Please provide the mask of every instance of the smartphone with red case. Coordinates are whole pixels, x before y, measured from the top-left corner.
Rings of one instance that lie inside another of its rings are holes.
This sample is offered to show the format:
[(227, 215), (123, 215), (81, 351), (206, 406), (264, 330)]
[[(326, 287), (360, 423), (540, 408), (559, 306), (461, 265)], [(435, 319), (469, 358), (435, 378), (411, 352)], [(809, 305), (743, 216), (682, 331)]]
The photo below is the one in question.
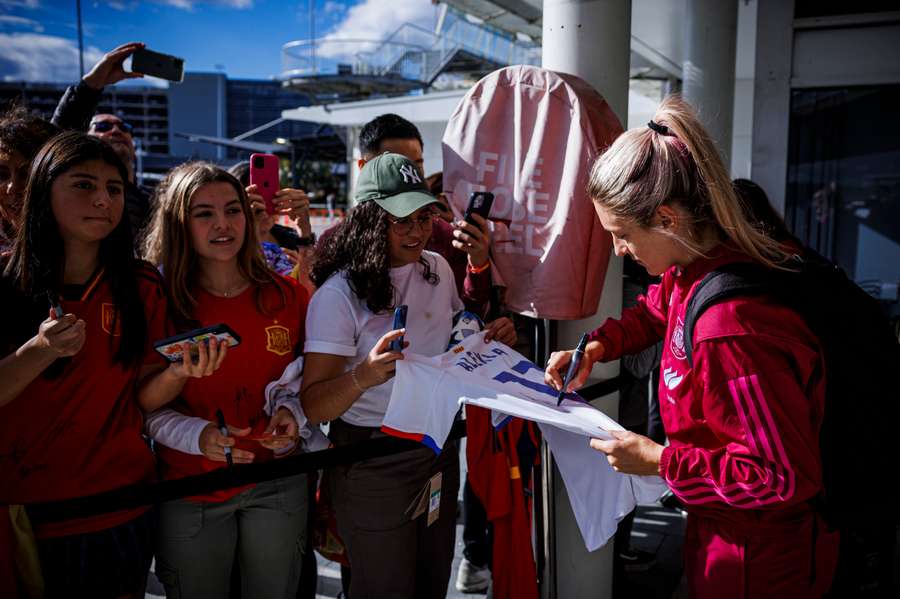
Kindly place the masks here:
[(257, 185), (257, 192), (262, 196), (265, 203), (265, 209), (270, 215), (275, 214), (274, 196), (280, 188), (279, 169), (279, 161), (276, 155), (261, 153), (253, 153), (250, 158), (250, 185)]

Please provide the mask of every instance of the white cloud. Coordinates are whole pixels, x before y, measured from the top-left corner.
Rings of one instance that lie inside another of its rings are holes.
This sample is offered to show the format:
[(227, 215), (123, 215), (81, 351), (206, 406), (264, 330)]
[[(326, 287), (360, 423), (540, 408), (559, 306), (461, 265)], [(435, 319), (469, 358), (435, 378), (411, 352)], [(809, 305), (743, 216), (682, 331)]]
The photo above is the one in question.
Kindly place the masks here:
[(232, 8), (241, 9), (252, 8), (253, 4), (253, 0), (158, 0), (163, 4), (186, 10), (193, 10), (196, 4), (201, 4), (218, 5)]
[(5, 26), (27, 28), (37, 32), (42, 32), (45, 28), (39, 22), (23, 17), (8, 15), (0, 15), (0, 27)]
[(137, 7), (138, 3), (137, 1), (126, 2), (119, 0), (107, 0), (106, 5), (113, 9), (120, 12), (133, 11)]
[[(33, 33), (0, 33), (0, 80), (13, 81), (75, 83), (79, 78), (78, 50), (76, 41), (60, 37)], [(167, 87), (167, 82), (154, 78), (141, 78), (121, 81), (117, 86), (140, 86)], [(84, 66), (87, 71), (102, 58), (104, 52), (93, 46), (87, 46), (84, 52)]]
[[(365, 40), (384, 40), (405, 23), (412, 23), (428, 30), (432, 30), (435, 16), (435, 6), (425, 0), (364, 0), (349, 8), (344, 17), (324, 39), (331, 41), (317, 49), (317, 54), (326, 57), (340, 57), (360, 51), (373, 50), (376, 44), (341, 44), (334, 41), (345, 39)], [(423, 39), (402, 39), (408, 43), (423, 43)]]
[(346, 10), (346, 5), (336, 1), (332, 0), (326, 0), (323, 9), (325, 13), (329, 15), (334, 14), (340, 13)]
[[(10, 34), (0, 33), (0, 78), (8, 81), (15, 80), (50, 82), (75, 82), (79, 79), (78, 60), (78, 50), (76, 41), (54, 36), (31, 33), (14, 33)], [(84, 57), (85, 69), (89, 68), (103, 56), (103, 52), (93, 46), (85, 48)]]
[(0, 0), (0, 7), (7, 8), (19, 8), (34, 9), (40, 7), (40, 0)]

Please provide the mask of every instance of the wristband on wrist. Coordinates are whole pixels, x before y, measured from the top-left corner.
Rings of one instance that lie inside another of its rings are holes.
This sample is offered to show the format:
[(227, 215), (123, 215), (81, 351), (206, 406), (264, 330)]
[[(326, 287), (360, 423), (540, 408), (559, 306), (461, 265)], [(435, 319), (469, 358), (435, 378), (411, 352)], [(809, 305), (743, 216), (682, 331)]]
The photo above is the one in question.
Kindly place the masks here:
[(354, 385), (360, 393), (364, 393), (365, 389), (359, 382), (357, 376), (357, 372), (356, 372), (358, 365), (352, 368), (350, 372), (351, 374), (352, 381)]
[(477, 267), (473, 267), (470, 262), (467, 265), (467, 271), (472, 274), (479, 274), (490, 268), (491, 263), (488, 259), (483, 266)]

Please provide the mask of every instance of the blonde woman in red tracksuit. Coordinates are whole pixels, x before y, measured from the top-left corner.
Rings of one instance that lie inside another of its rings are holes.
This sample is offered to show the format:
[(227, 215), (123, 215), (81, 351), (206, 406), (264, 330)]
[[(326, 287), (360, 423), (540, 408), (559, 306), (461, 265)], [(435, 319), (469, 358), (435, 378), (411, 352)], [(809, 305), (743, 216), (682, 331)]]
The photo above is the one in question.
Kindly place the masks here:
[[(687, 580), (693, 597), (819, 597), (829, 588), (837, 558), (838, 535), (828, 531), (810, 503), (823, 489), (818, 439), (824, 408), (825, 385), (824, 362), (816, 339), (797, 313), (761, 297), (731, 299), (711, 307), (698, 319), (693, 338), (693, 369), (685, 356), (684, 321), (690, 293), (709, 271), (730, 262), (751, 261), (773, 268), (783, 268), (793, 252), (765, 235), (746, 219), (713, 142), (688, 105), (678, 98), (667, 98), (649, 125), (623, 133), (593, 166), (589, 190), (602, 225), (612, 235), (617, 256), (629, 255), (662, 280), (617, 320), (611, 319), (592, 333), (584, 359), (570, 389), (583, 385), (594, 362), (614, 360), (663, 340), (659, 401), (670, 446), (664, 447), (641, 435), (622, 431), (614, 441), (591, 440), (592, 447), (604, 453), (615, 470), (635, 474), (660, 474), (689, 513), (684, 549)], [(558, 389), (573, 352), (554, 352), (546, 368), (546, 381)]]

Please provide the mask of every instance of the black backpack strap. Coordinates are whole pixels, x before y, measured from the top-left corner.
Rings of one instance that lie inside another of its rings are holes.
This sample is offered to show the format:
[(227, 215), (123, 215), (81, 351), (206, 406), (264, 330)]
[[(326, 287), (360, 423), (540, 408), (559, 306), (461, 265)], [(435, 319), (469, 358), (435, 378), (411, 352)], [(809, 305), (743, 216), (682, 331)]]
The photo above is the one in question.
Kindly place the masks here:
[(693, 368), (692, 348), (693, 334), (697, 320), (712, 305), (735, 297), (767, 294), (772, 290), (774, 277), (765, 267), (754, 263), (731, 263), (712, 271), (705, 276), (697, 286), (690, 298), (685, 316), (684, 329), (684, 346), (689, 367)]

